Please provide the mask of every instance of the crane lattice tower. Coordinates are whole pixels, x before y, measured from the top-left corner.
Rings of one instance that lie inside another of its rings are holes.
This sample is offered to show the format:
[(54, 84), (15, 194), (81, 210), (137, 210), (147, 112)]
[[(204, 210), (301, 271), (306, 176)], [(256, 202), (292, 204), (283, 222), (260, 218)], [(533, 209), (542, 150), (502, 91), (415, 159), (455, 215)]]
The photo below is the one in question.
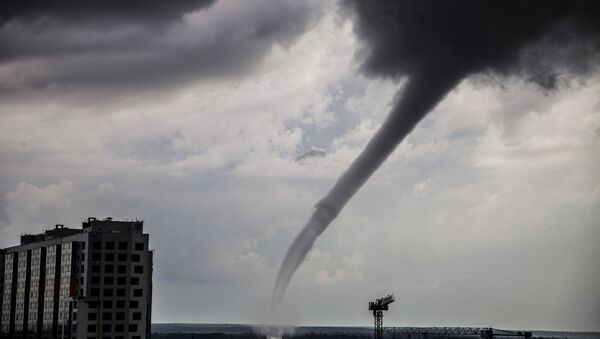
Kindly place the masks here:
[(375, 325), (374, 332), (374, 339), (383, 339), (383, 311), (387, 311), (389, 309), (388, 305), (395, 301), (393, 294), (390, 294), (385, 297), (377, 299), (375, 302), (369, 302), (369, 310), (373, 311), (374, 321)]

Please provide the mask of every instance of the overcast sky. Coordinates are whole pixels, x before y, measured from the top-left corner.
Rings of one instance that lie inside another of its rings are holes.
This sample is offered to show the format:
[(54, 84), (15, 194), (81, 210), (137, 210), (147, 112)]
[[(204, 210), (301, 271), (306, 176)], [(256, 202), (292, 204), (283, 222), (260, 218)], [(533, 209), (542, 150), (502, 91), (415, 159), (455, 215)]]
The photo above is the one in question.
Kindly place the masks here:
[[(87, 216), (143, 219), (155, 254), (153, 322), (264, 323), (277, 270), (290, 243), (313, 211), (313, 205), (323, 196), (373, 135), (402, 92), (405, 78), (367, 76), (361, 67), (365, 43), (356, 32), (356, 17), (332, 1), (247, 1), (186, 1), (179, 7), (163, 8), (161, 0), (142, 11), (109, 0), (88, 7), (36, 8), (16, 5), (0, 17), (0, 247), (15, 246), (21, 233), (36, 232), (58, 223), (77, 228)], [(398, 298), (386, 314), (386, 326), (485, 326), (532, 329), (600, 330), (600, 72), (593, 66), (583, 79), (564, 77), (554, 88), (544, 88), (518, 75), (472, 75), (462, 80), (410, 134), (319, 239), (290, 284), (276, 321), (300, 325), (372, 325), (366, 302), (391, 292)]]

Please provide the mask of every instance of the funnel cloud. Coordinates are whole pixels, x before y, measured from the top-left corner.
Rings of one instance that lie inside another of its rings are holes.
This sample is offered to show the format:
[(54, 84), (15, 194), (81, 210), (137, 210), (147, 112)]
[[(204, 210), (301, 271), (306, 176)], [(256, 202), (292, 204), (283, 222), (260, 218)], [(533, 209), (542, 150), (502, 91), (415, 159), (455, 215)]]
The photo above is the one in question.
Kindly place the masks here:
[[(547, 88), (556, 87), (558, 72), (584, 74), (598, 63), (599, 11), (597, 2), (587, 1), (572, 2), (558, 1), (537, 2), (533, 1), (384, 1), (378, 2), (349, 1), (341, 3), (355, 22), (355, 31), (365, 44), (361, 55), (367, 56), (362, 68), (367, 74), (395, 78), (408, 77), (408, 82), (396, 104), (381, 127), (324, 198), (317, 203), (313, 215), (292, 243), (280, 267), (272, 297), (271, 310), (276, 312), (289, 282), (318, 237), (338, 215), (345, 205), (425, 115), (435, 107), (458, 83), (471, 74), (484, 72), (496, 74), (521, 76)], [(557, 46), (571, 47), (572, 53), (550, 54)]]

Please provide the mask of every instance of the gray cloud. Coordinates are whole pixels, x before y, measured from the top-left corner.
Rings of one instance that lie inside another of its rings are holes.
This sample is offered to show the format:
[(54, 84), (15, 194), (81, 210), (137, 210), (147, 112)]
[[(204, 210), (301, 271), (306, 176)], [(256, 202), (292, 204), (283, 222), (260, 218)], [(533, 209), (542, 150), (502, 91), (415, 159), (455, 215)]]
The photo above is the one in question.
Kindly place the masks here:
[(5, 23), (12, 20), (34, 20), (47, 17), (52, 17), (80, 23), (99, 22), (119, 22), (128, 21), (154, 23), (175, 18), (191, 10), (199, 9), (211, 5), (215, 0), (187, 0), (168, 3), (159, 0), (141, 1), (135, 0), (126, 2), (115, 0), (100, 1), (96, 0), (79, 1), (69, 0), (54, 1), (50, 3), (30, 0), (19, 1), (9, 0), (2, 2), (0, 19)]
[[(315, 10), (310, 3), (289, 1), (273, 2), (257, 0), (242, 6), (228, 2), (218, 2), (209, 7), (212, 1), (191, 1), (172, 8), (160, 1), (146, 2), (113, 6), (104, 2), (90, 2), (90, 6), (72, 6), (70, 0), (50, 8), (30, 4), (22, 5), (11, 2), (13, 9), (0, 29), (0, 67), (4, 72), (0, 86), (3, 92), (8, 93), (30, 89), (62, 89), (70, 90), (89, 87), (163, 88), (171, 84), (201, 79), (238, 75), (258, 65), (260, 60), (274, 44), (289, 45), (299, 34), (303, 33), (314, 15)], [(162, 7), (170, 7), (165, 11), (161, 11)]]
[(413, 1), (383, 1), (375, 5), (359, 1), (343, 2), (353, 10), (349, 12), (357, 19), (356, 31), (366, 44), (362, 52), (365, 58), (363, 69), (372, 74), (393, 77), (419, 74), (434, 65), (445, 64), (460, 76), (483, 71), (489, 71), (504, 74), (521, 74), (543, 86), (551, 87), (556, 84), (555, 73), (560, 66), (580, 73), (590, 71), (590, 66), (598, 63), (600, 23), (598, 3), (594, 1), (547, 1), (543, 3), (532, 1), (463, 1), (459, 2)]
[(327, 153), (325, 150), (317, 148), (311, 148), (303, 153), (297, 157), (295, 159), (296, 162), (303, 162), (305, 159), (317, 157), (322, 157), (326, 155)]

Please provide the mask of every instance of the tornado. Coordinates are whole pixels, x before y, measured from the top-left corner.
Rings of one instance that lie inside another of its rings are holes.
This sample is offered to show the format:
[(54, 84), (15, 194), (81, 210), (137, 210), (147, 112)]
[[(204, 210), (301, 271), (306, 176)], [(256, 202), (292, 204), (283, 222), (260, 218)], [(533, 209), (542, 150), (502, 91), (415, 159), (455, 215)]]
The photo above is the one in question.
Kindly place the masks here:
[(357, 0), (341, 1), (341, 6), (354, 21), (356, 34), (364, 42), (362, 55), (367, 55), (361, 69), (369, 75), (408, 80), (399, 99), (380, 128), (359, 155), (337, 181), (331, 190), (315, 206), (315, 211), (288, 249), (277, 276), (271, 302), (271, 316), (276, 313), (292, 276), (301, 264), (319, 236), (339, 214), (348, 202), (418, 123), (429, 112), (462, 80), (475, 73), (497, 74), (501, 76), (516, 75), (548, 89), (557, 85), (555, 80), (561, 73), (582, 76), (597, 68), (600, 51), (600, 2), (590, 1), (472, 0), (450, 1), (420, 0), (382, 1), (372, 2)]
[(271, 305), (271, 309), (275, 312), (278, 308), (286, 288), (294, 273), (301, 264), (317, 238), (339, 214), (345, 205), (417, 124), (446, 94), (455, 85), (459, 78), (456, 74), (448, 74), (440, 78), (440, 72), (433, 69), (427, 74), (421, 74), (410, 79), (404, 90), (402, 99), (390, 114), (386, 120), (361, 153), (341, 176), (327, 195), (316, 204), (314, 213), (290, 246), (281, 266), (276, 282)]

